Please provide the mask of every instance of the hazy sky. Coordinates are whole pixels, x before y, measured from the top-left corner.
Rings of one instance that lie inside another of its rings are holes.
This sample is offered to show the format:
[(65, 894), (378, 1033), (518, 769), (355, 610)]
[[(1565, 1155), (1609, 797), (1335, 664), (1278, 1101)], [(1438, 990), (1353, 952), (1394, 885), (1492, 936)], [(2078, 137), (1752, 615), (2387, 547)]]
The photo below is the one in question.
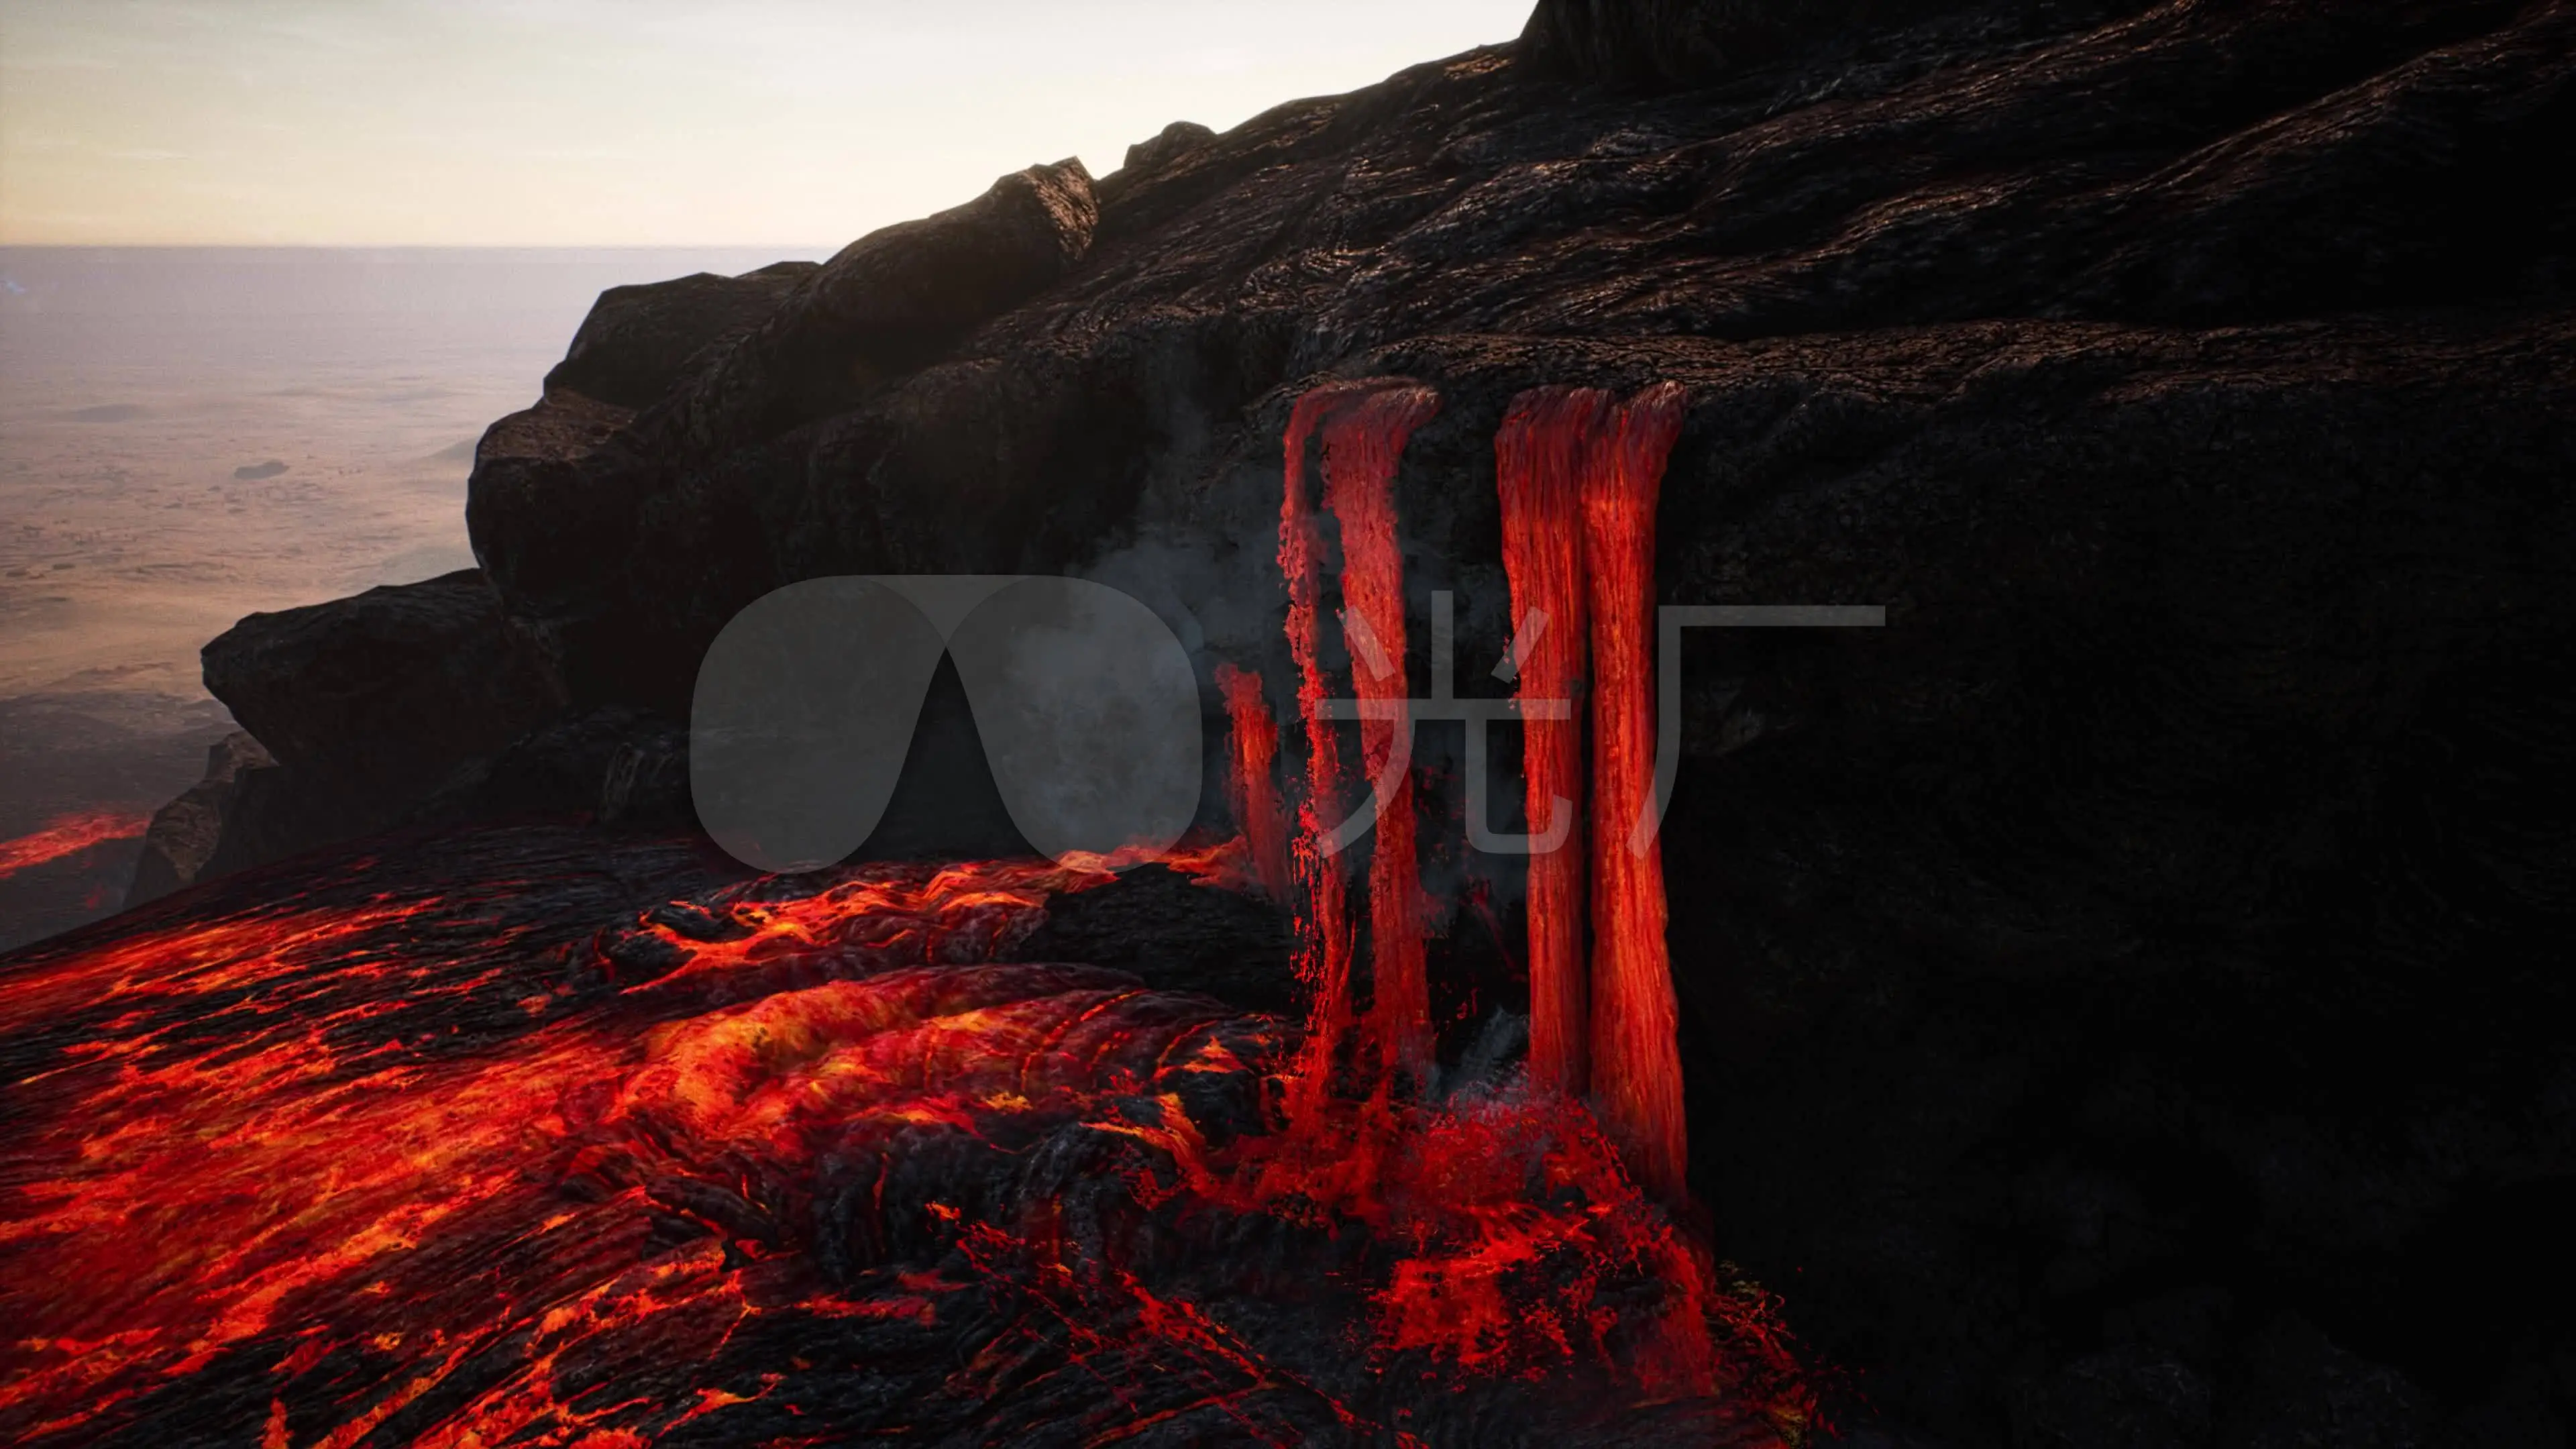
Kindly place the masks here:
[(544, 0), (0, 0), (0, 244), (831, 244), (968, 199), (1005, 170), (1077, 154), (1098, 174), (1117, 166), (1126, 146), (1181, 118), (1223, 129), (1286, 99), (1353, 89), (1409, 65), (1517, 34), (1530, 0)]

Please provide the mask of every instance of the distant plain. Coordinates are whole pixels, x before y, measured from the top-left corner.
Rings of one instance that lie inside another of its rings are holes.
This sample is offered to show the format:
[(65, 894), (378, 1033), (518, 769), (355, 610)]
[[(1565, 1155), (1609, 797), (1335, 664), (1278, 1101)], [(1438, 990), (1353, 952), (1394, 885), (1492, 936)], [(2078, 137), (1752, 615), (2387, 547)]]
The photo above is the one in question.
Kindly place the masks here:
[[(232, 726), (199, 682), (197, 649), (248, 612), (294, 607), (472, 565), (462, 513), (474, 442), (492, 420), (530, 404), (599, 290), (703, 270), (733, 273), (822, 249), (783, 247), (694, 249), (185, 249), (0, 248), (0, 950), (105, 915), (120, 902), (140, 845), (136, 821), (199, 778), (206, 746)], [(105, 829), (109, 838), (44, 860), (46, 833)]]

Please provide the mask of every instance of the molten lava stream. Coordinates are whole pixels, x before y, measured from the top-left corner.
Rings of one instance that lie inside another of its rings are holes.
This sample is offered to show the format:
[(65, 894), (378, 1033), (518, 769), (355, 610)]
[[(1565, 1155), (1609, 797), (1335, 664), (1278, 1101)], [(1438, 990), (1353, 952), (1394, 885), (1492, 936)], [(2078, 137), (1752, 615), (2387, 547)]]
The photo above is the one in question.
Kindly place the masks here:
[[(812, 1132), (915, 1131), (933, 1123), (985, 1136), (1016, 1120), (1080, 1118), (1093, 1095), (1261, 1053), (1255, 1035), (1210, 1036), (1222, 1012), (1142, 993), (1130, 978), (1066, 967), (923, 968), (988, 952), (1034, 925), (1048, 892), (1107, 880), (1050, 861), (884, 870), (787, 899), (757, 899), (763, 883), (650, 914), (688, 925), (703, 941), (654, 919), (634, 932), (688, 958), (649, 987), (759, 983), (791, 961), (813, 974), (876, 972), (653, 1028), (632, 1009), (688, 995), (631, 989), (577, 1002), (558, 991), (511, 1000), (550, 958), (518, 959), (517, 932), (475, 927), (467, 896), (265, 911), (148, 931), (93, 948), (42, 954), (11, 973), (0, 1007), (15, 1109), (0, 1217), (0, 1280), (16, 1319), (0, 1401), (0, 1435), (90, 1437), (82, 1426), (215, 1364), (270, 1344), (284, 1392), (324, 1361), (393, 1360), (388, 1391), (330, 1418), (326, 1442), (347, 1443), (459, 1374), (490, 1386), (449, 1407), (446, 1427), (495, 1439), (532, 1418), (586, 1422), (549, 1384), (557, 1356), (649, 1320), (676, 1345), (712, 1348), (750, 1310), (724, 1251), (643, 1265), (650, 1184), (688, 1181), (728, 1158), (739, 1164), (687, 1202), (725, 1201), (746, 1173), (772, 1183), (810, 1178)], [(498, 1009), (518, 1022), (477, 1053), (437, 1058), (412, 1046)], [(66, 1017), (89, 1025), (40, 1071), (21, 1069)], [(296, 1443), (311, 1438), (307, 1404), (293, 1413)], [(600, 1184), (568, 1200), (558, 1183)]]
[(1277, 724), (1267, 704), (1260, 675), (1220, 663), (1214, 675), (1226, 702), (1230, 721), (1231, 802), (1265, 892), (1275, 901), (1288, 902), (1293, 888), (1286, 823), (1273, 771), (1278, 741)]
[(1655, 642), (1655, 517), (1662, 473), (1685, 416), (1687, 393), (1667, 382), (1643, 391), (1619, 409), (1614, 425), (1595, 446), (1583, 508), (1585, 569), (1590, 585), (1594, 677), (1592, 728), (1595, 800), (1591, 845), (1593, 869), (1592, 1088), (1610, 1134), (1620, 1143), (1638, 1180), (1668, 1203), (1686, 1197), (1686, 1132), (1677, 1039), (1678, 1013), (1665, 940), (1666, 902), (1659, 845), (1650, 835), (1637, 850), (1630, 836), (1651, 795), (1655, 747), (1651, 652)]
[[(44, 1442), (637, 1446), (673, 1434), (719, 1443), (904, 1435), (932, 1440), (1106, 1442), (1145, 1431), (1234, 1442), (1467, 1442), (1497, 1423), (1646, 1442), (1777, 1446), (1814, 1408), (1762, 1302), (1723, 1281), (1636, 1181), (1677, 1192), (1683, 1142), (1655, 859), (1619, 866), (1653, 758), (1646, 677), (1655, 482), (1679, 421), (1679, 396), (1651, 393), (1626, 410), (1581, 523), (1593, 592), (1556, 582), (1564, 658), (1527, 661), (1574, 686), (1585, 605), (1603, 685), (1595, 697), (1593, 1072), (1604, 1122), (1564, 1092), (1482, 1080), (1428, 1101), (1419, 877), (1405, 791), (1391, 790), (1371, 859), (1375, 1002), (1363, 1031), (1352, 1008), (1350, 920), (1324, 820), (1344, 803), (1320, 651), (1323, 540), (1303, 458), (1322, 435), (1327, 497), (1349, 556), (1344, 618), (1363, 702), (1400, 701), (1405, 627), (1391, 483), (1406, 440), (1437, 400), (1383, 381), (1301, 398), (1291, 418), (1281, 552), (1309, 751), (1296, 860), (1312, 1013), (1306, 1033), (1092, 966), (1014, 963), (1058, 894), (1104, 890), (1131, 857), (889, 866), (689, 888), (646, 909), (573, 831), (541, 881), (520, 872), (532, 830), (495, 830), (387, 867), (355, 858), (289, 902), (220, 911), (227, 885), (92, 937), (0, 961), (0, 1060), (12, 1130), (0, 1147), (0, 1287), (16, 1336), (0, 1345), (0, 1440)], [(1251, 782), (1270, 776), (1258, 691), (1234, 683), (1247, 832), (1259, 829)], [(1277, 852), (1235, 842), (1164, 858), (1204, 884), (1233, 887)], [(1363, 761), (1383, 773), (1407, 721), (1363, 722)], [(1289, 1088), (1286, 1130), (1268, 1110), (1272, 1082)]]
[[(1609, 407), (1609, 395), (1592, 389), (1549, 388), (1524, 392), (1513, 400), (1495, 440), (1505, 568), (1511, 589), (1516, 631), (1538, 630), (1518, 666), (1516, 697), (1524, 702), (1562, 701), (1570, 711), (1582, 698), (1587, 630), (1580, 491), (1587, 450)], [(1587, 860), (1580, 817), (1584, 799), (1579, 718), (1549, 719), (1523, 714), (1527, 829), (1542, 836), (1561, 824), (1567, 833), (1555, 847), (1529, 856), (1527, 894), (1530, 1012), (1530, 1080), (1549, 1091), (1580, 1097), (1588, 1087), (1585, 876)], [(1573, 819), (1553, 819), (1553, 800), (1563, 800)]]
[(1409, 767), (1385, 778), (1400, 743), (1410, 745), (1402, 562), (1392, 490), (1401, 454), (1412, 432), (1438, 412), (1439, 396), (1425, 387), (1397, 387), (1376, 391), (1328, 418), (1325, 433), (1326, 500), (1342, 529), (1345, 604), (1355, 694), (1365, 710), (1361, 727), (1365, 776), (1383, 787), (1374, 824), (1370, 871), (1372, 986), (1371, 1026), (1386, 1087), (1400, 1074), (1417, 1090), (1427, 1085), (1432, 1047), (1412, 780)]
[[(393, 992), (424, 973), (370, 970), (370, 957), (415, 911), (401, 908), (299, 913), (170, 930), (60, 963), (9, 1005), (12, 1026), (66, 985), (103, 990), (125, 1001), (108, 1034), (78, 1043), (60, 1073), (18, 1082), (21, 1100), (44, 1103), (11, 1144), (12, 1176), (21, 1178), (0, 1224), (24, 1366), (0, 1392), (0, 1414), (30, 1436), (67, 1429), (149, 1386), (286, 1327), (315, 1295), (386, 1270), (428, 1240), (495, 1213), (529, 1223), (540, 1217), (523, 1171), (531, 1144), (560, 1135), (563, 1091), (614, 1068), (620, 1051), (585, 1031), (542, 1032), (497, 1062), (428, 1062), (392, 1043), (345, 1057), (330, 1041), (397, 1006), (386, 1000), (306, 1014), (295, 1008), (329, 1000), (310, 976), (334, 968)], [(193, 1033), (192, 1003), (235, 1020), (236, 1036)]]
[[(1437, 397), (1398, 378), (1327, 384), (1298, 399), (1286, 434), (1280, 561), (1289, 592), (1288, 639), (1300, 673), (1299, 702), (1307, 723), (1308, 785), (1295, 856), (1310, 886), (1301, 923), (1301, 955), (1310, 992), (1303, 1049), (1284, 1083), (1287, 1131), (1270, 1152), (1252, 1199), (1263, 1206), (1297, 1202), (1319, 1216), (1374, 1211), (1386, 1156), (1397, 1149), (1402, 1123), (1387, 1107), (1393, 1066), (1428, 1061), (1427, 994), (1420, 966), (1418, 879), (1413, 873), (1410, 788), (1395, 789), (1377, 821), (1371, 876), (1374, 1000), (1368, 1023), (1357, 1019), (1351, 975), (1352, 933), (1337, 852), (1325, 849), (1343, 789), (1336, 734), (1321, 705), (1332, 694), (1321, 662), (1320, 616), (1325, 547), (1308, 482), (1307, 446), (1322, 434), (1326, 494), (1357, 567), (1344, 570), (1345, 634), (1354, 654), (1354, 692), (1372, 700), (1402, 696), (1401, 582), (1389, 492), (1396, 460), (1411, 429), (1437, 405)], [(1363, 725), (1363, 761), (1381, 773), (1398, 736), (1382, 722)], [(1395, 636), (1391, 648), (1374, 637), (1381, 623)], [(1346, 1071), (1357, 1079), (1358, 1097), (1344, 1091)], [(1389, 671), (1381, 677), (1367, 663), (1372, 653)]]
[[(14, 1125), (0, 1168), (0, 1286), (15, 1316), (0, 1388), (0, 1438), (41, 1444), (647, 1444), (679, 1430), (715, 1442), (798, 1442), (822, 1433), (1093, 1441), (1160, 1424), (1231, 1442), (1385, 1442), (1405, 1415), (1462, 1426), (1546, 1414), (1653, 1417), (1661, 1443), (1777, 1443), (1762, 1427), (1805, 1412), (1754, 1307), (1718, 1290), (1574, 1103), (1504, 1092), (1376, 1106), (1386, 1141), (1358, 1196), (1269, 1199), (1260, 1074), (1282, 1066), (1282, 1034), (1263, 1021), (1089, 966), (990, 964), (1037, 923), (1052, 892), (1106, 887), (1097, 871), (1034, 861), (875, 867), (810, 880), (761, 879), (658, 905), (590, 940), (548, 893), (492, 877), (405, 899), (354, 879), (343, 899), (161, 926), (9, 961), (0, 1032)], [(1177, 862), (1221, 879), (1223, 850)]]
[(1298, 708), (1306, 728), (1307, 770), (1294, 853), (1295, 871), (1307, 889), (1301, 911), (1298, 973), (1309, 994), (1308, 1027), (1303, 1054), (1287, 1085), (1289, 1119), (1311, 1132), (1324, 1115), (1337, 1057), (1352, 1027), (1350, 968), (1351, 936), (1339, 857), (1320, 850), (1328, 814), (1337, 809), (1341, 792), (1338, 741), (1320, 706), (1330, 693), (1320, 658), (1320, 600), (1325, 551), (1309, 483), (1308, 452), (1328, 415), (1383, 383), (1331, 383), (1299, 396), (1285, 431), (1282, 508), (1278, 560), (1288, 593), (1286, 635), (1298, 673)]
[(149, 816), (130, 810), (103, 810), (56, 816), (35, 832), (0, 842), (0, 879), (109, 842), (139, 837), (149, 826)]

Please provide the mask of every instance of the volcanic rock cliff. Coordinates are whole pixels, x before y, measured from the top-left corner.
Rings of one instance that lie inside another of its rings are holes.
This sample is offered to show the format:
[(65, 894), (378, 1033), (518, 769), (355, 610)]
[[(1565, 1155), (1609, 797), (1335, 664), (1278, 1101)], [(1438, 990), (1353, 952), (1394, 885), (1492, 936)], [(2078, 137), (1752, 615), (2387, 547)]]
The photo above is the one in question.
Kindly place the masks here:
[(1084, 573), (1162, 609), (1200, 658), (1285, 675), (1275, 551), (1282, 427), (1297, 395), (1331, 377), (1403, 374), (1441, 393), (1396, 483), (1414, 616), (1456, 592), (1464, 660), (1491, 660), (1507, 634), (1491, 441), (1507, 400), (1532, 385), (1682, 383), (1691, 411), (1663, 488), (1657, 586), (1664, 603), (1886, 604), (1883, 632), (1691, 636), (1683, 767), (1666, 839), (1696, 1188), (1722, 1250), (1785, 1295), (1790, 1322), (1854, 1381), (1881, 1444), (2560, 1444), (2576, 1421), (2576, 1351), (2555, 1241), (2576, 1210), (2576, 1024), (2563, 950), (2576, 897), (2561, 784), (2576, 759), (2576, 511), (2576, 5), (2548, 0), (2181, 0), (2160, 4), (1544, 0), (1521, 42), (1414, 68), (1352, 95), (1291, 102), (1223, 134), (1177, 124), (1098, 179), (1075, 161), (1030, 167), (959, 208), (862, 237), (825, 264), (610, 292), (533, 409), (496, 422), (477, 451), (468, 518), (482, 571), (244, 624), (208, 648), (208, 684), (280, 763), (244, 772), (221, 855), (241, 862), (408, 820), (537, 813), (675, 811), (674, 741), (700, 654), (734, 612), (782, 583), (834, 573)]

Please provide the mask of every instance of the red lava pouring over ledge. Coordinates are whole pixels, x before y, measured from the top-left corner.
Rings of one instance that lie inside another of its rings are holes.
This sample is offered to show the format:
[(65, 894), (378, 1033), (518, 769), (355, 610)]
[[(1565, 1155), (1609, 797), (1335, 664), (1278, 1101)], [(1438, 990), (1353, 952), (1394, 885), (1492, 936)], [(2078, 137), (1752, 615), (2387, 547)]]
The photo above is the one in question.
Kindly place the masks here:
[[(1381, 836), (1372, 852), (1370, 1009), (1360, 1012), (1336, 856), (1318, 845), (1344, 779), (1331, 729), (1312, 725), (1294, 869), (1312, 1011), (1297, 1025), (1092, 966), (1019, 959), (1054, 901), (1117, 887), (1122, 858), (881, 866), (709, 885), (683, 845), (604, 864), (596, 837), (523, 828), (392, 845), (414, 856), (242, 878), (11, 961), (0, 1005), (0, 1071), (12, 1084), (0, 1276), (12, 1316), (0, 1429), (21, 1443), (147, 1443), (259, 1436), (265, 1445), (799, 1443), (894, 1433), (977, 1442), (1108, 1442), (1148, 1431), (1241, 1443), (1459, 1443), (1618, 1426), (1629, 1442), (1784, 1444), (1812, 1428), (1815, 1402), (1762, 1297), (1679, 1232), (1575, 1095), (1505, 1079), (1431, 1098), (1412, 842)], [(1402, 659), (1391, 477), (1428, 394), (1364, 385), (1299, 405), (1282, 523), (1306, 715), (1328, 687), (1315, 642), (1323, 563), (1297, 453), (1320, 426), (1359, 625)], [(1259, 820), (1281, 814), (1258, 688), (1229, 683), (1249, 835), (1161, 860), (1208, 891), (1258, 892), (1278, 866)], [(1364, 763), (1381, 770), (1393, 733), (1363, 730)], [(634, 892), (700, 877), (637, 913)]]

